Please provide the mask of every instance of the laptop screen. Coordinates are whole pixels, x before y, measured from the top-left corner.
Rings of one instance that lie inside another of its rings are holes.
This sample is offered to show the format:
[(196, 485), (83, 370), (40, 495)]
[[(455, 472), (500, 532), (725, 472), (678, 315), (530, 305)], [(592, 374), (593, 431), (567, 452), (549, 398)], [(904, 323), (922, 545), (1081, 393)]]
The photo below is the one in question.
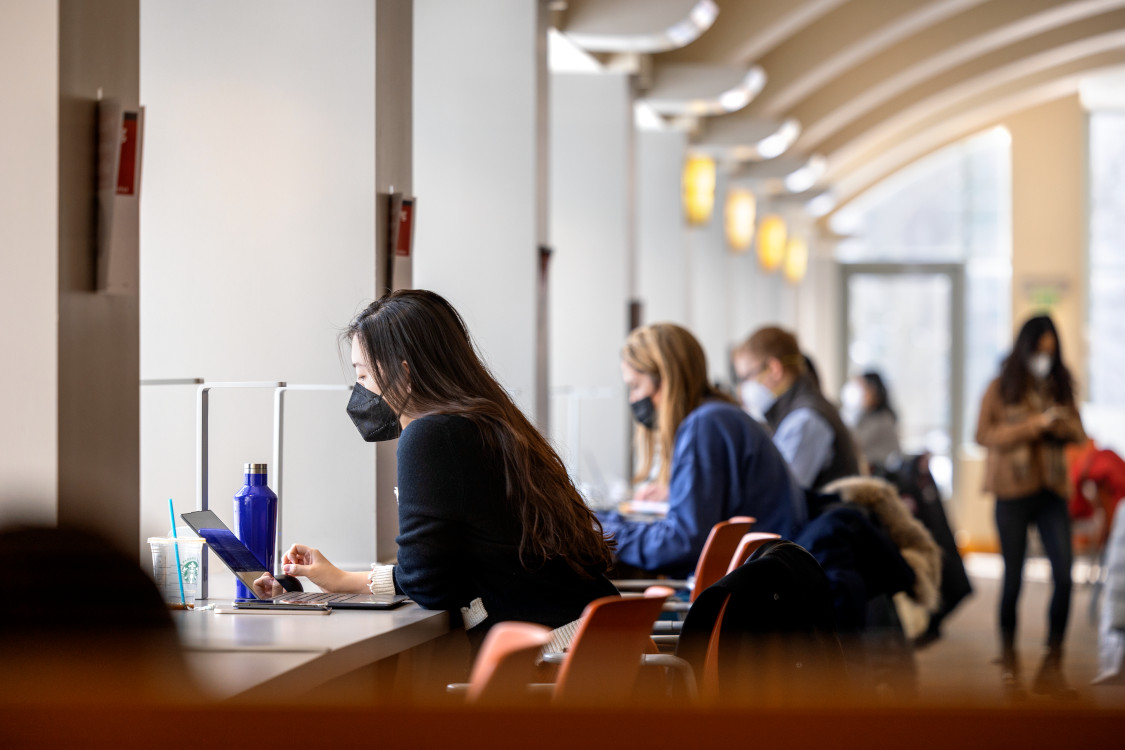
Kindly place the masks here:
[(228, 528), (201, 528), (197, 530), (201, 537), (205, 539), (211, 550), (222, 559), (233, 572), (256, 572), (260, 574), (265, 571), (265, 567), (257, 559), (253, 554)]
[(243, 583), (253, 591), (253, 581), (266, 572), (266, 568), (235, 534), (222, 522), (214, 512), (207, 510), (181, 514), (181, 518), (206, 541), (208, 546), (215, 554), (235, 575)]

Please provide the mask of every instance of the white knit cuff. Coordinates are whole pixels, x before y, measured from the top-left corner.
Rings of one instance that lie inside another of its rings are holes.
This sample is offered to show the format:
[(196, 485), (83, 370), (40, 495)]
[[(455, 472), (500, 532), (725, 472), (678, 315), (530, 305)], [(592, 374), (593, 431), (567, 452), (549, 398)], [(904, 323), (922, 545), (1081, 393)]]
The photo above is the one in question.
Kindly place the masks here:
[(368, 577), (369, 581), (369, 589), (373, 595), (393, 595), (396, 593), (393, 575), (394, 565), (390, 565), (375, 563), (371, 567), (371, 571)]
[(462, 616), (465, 629), (469, 630), (483, 622), (488, 617), (488, 613), (483, 604), (483, 600), (479, 597), (470, 602), (468, 607), (462, 607), (460, 611)]

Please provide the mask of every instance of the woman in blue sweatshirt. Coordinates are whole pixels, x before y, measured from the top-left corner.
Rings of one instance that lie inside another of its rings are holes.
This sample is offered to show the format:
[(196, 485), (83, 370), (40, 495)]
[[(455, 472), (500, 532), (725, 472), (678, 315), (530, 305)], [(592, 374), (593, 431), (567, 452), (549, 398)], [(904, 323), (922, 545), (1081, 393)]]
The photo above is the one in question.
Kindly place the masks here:
[(617, 560), (646, 570), (684, 577), (693, 570), (712, 525), (737, 515), (756, 517), (755, 530), (773, 532), (790, 539), (807, 519), (805, 495), (766, 431), (727, 396), (709, 385), (704, 351), (692, 334), (677, 325), (662, 322), (633, 330), (622, 352), (622, 371), (636, 423), (635, 445), (639, 466), (636, 481), (646, 480), (656, 466), (656, 482), (667, 487), (668, 512), (663, 519), (650, 523), (627, 521), (616, 513), (598, 514), (605, 532), (615, 538)]

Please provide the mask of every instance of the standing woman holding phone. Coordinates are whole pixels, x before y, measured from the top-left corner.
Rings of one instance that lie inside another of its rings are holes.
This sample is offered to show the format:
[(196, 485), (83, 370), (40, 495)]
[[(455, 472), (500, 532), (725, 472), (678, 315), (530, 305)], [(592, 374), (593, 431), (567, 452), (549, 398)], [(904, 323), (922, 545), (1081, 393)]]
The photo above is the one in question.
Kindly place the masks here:
[(1021, 329), (1011, 353), (1003, 364), (998, 378), (991, 383), (982, 399), (976, 441), (988, 450), (984, 489), (996, 495), (995, 517), (1005, 569), (999, 615), (1002, 648), (1003, 677), (1006, 689), (1020, 691), (1016, 638), (1017, 606), (1026, 551), (1028, 526), (1035, 523), (1052, 568), (1054, 587), (1048, 614), (1049, 626), (1046, 655), (1032, 687), (1036, 693), (1069, 693), (1061, 674), (1062, 647), (1070, 608), (1072, 548), (1067, 507), (1068, 477), (1064, 448), (1067, 442), (1086, 440), (1076, 405), (1072, 376), (1062, 360), (1061, 346), (1053, 321), (1045, 315), (1028, 319)]

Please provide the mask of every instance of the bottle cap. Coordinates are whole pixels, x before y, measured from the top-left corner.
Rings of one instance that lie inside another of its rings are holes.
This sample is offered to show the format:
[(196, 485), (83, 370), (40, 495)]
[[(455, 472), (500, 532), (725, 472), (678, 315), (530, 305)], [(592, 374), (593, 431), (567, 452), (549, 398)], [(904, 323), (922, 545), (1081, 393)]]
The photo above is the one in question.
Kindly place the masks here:
[(244, 474), (267, 474), (267, 464), (263, 463), (244, 463)]

